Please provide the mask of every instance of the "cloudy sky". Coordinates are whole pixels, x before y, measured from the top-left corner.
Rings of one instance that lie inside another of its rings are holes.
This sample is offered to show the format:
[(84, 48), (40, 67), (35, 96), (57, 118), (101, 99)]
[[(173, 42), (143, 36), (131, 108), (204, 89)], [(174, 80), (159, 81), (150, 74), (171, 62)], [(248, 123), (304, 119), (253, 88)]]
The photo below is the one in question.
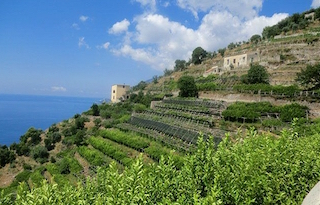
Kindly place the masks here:
[(31, 0), (25, 1), (17, 0), (0, 0), (0, 93), (11, 94), (58, 95), (109, 98), (112, 84), (123, 84), (134, 85), (143, 80), (151, 79), (155, 75), (162, 75), (164, 69), (172, 69), (176, 59), (189, 59), (194, 48), (200, 46), (208, 51), (215, 51), (226, 46), (230, 43), (248, 40), (253, 34), (260, 34), (265, 26), (272, 25), (291, 14), (298, 13), (320, 6), (320, 0), (149, 0), (50, 0), (45, 1)]

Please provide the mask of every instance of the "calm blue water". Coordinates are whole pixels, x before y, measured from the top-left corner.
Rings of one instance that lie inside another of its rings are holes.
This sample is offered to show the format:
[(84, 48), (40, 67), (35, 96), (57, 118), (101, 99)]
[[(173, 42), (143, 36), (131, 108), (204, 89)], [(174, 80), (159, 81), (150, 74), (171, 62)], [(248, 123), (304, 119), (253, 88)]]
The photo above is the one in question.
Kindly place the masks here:
[(19, 142), (20, 137), (31, 127), (44, 130), (51, 126), (51, 125), (73, 117), (77, 113), (81, 114), (83, 112), (89, 110), (93, 103), (98, 103), (100, 99), (90, 98), (64, 97), (42, 96), (18, 95), (8, 95), (0, 94), (0, 145), (9, 145), (15, 142)]

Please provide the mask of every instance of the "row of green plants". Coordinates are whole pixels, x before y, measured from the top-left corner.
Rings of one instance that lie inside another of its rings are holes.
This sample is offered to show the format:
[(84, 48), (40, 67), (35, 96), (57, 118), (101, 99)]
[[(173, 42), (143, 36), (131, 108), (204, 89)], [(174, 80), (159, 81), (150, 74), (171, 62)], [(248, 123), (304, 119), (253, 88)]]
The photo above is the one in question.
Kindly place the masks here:
[(308, 108), (299, 104), (295, 103), (290, 104), (282, 106), (274, 106), (269, 102), (245, 103), (247, 102), (236, 102), (227, 107), (227, 109), (222, 112), (222, 116), (223, 116), (225, 120), (234, 121), (243, 121), (244, 118), (248, 122), (254, 122), (264, 115), (270, 114), (272, 116), (279, 114), (281, 121), (285, 122), (289, 122), (296, 118), (305, 118), (308, 110)]
[(107, 141), (102, 138), (94, 137), (90, 137), (88, 140), (91, 145), (95, 148), (99, 150), (108, 156), (114, 159), (120, 163), (126, 166), (128, 166), (132, 163), (133, 159), (128, 156), (122, 149)]
[(202, 83), (206, 83), (211, 82), (217, 79), (217, 75), (211, 74), (206, 77), (202, 76), (201, 76), (195, 79), (195, 82), (200, 84)]
[(146, 128), (158, 131), (172, 137), (178, 138), (189, 143), (196, 144), (199, 134), (196, 132), (188, 130), (157, 121), (150, 120), (137, 117), (132, 117), (130, 123), (137, 126)]
[(217, 87), (216, 83), (212, 82), (207, 82), (203, 83), (198, 83), (196, 84), (197, 86), (198, 91), (214, 91), (218, 88)]
[(131, 148), (135, 149), (139, 151), (144, 151), (142, 150), (150, 146), (150, 141), (145, 139), (145, 138), (138, 136), (136, 134), (128, 132), (124, 132), (117, 129), (110, 129), (108, 130), (101, 130), (100, 132), (100, 136), (101, 136), (108, 139)]
[(206, 114), (210, 114), (210, 109), (206, 107), (202, 106), (191, 106), (175, 104), (163, 103), (159, 104), (156, 104), (155, 107), (158, 108), (162, 108), (166, 109), (177, 110), (191, 112), (196, 112)]
[(233, 86), (233, 90), (235, 90), (239, 92), (248, 92), (252, 93), (257, 94), (260, 92), (262, 94), (266, 93), (270, 95), (283, 95), (291, 98), (299, 94), (300, 90), (301, 91), (297, 85), (286, 86), (278, 85), (273, 86), (268, 84), (239, 84)]
[[(240, 205), (249, 204), (253, 205), (268, 204), (301, 204), (304, 198), (311, 189), (320, 179), (320, 144), (320, 134), (316, 134), (303, 137), (296, 130), (294, 122), (291, 128), (282, 131), (280, 136), (276, 138), (268, 135), (260, 135), (256, 130), (251, 129), (234, 137), (228, 136), (215, 148), (211, 137), (207, 142), (199, 138), (198, 148), (194, 153), (185, 158), (183, 166), (177, 169), (171, 156), (167, 157), (161, 157), (159, 163), (147, 166), (142, 163), (142, 157), (136, 160), (122, 172), (118, 170), (114, 163), (110, 164), (109, 168), (99, 168), (95, 178), (88, 178), (85, 183), (74, 186), (69, 185), (61, 186), (43, 181), (41, 186), (30, 188), (24, 183), (20, 184), (15, 198), (1, 193), (0, 198), (0, 204), (26, 204), (30, 205), (37, 204), (156, 204), (208, 204), (212, 205), (235, 204)], [(318, 123), (316, 126), (320, 129)]]
[(80, 146), (77, 151), (79, 151), (77, 152), (91, 164), (89, 165), (98, 166), (108, 166), (111, 161), (107, 160), (106, 159), (105, 155), (103, 154), (99, 151), (95, 149), (87, 147), (88, 146)]
[[(147, 119), (158, 121), (174, 125), (188, 129), (194, 130), (198, 130), (200, 132), (206, 133), (207, 128), (212, 128), (214, 127), (214, 123), (210, 117), (202, 117), (202, 120), (188, 116), (189, 117), (182, 117), (182, 115), (180, 115), (170, 114), (170, 111), (166, 111), (166, 113), (159, 111), (154, 110), (150, 110), (135, 116), (138, 116), (142, 118)], [(189, 115), (191, 114), (187, 114), (185, 115)]]
[(175, 153), (174, 151), (167, 148), (156, 142), (152, 142), (150, 146), (149, 147), (145, 149), (145, 153), (147, 153), (151, 158), (157, 162), (161, 162), (160, 161), (162, 157), (166, 157), (166, 158), (170, 156), (172, 157), (174, 165), (179, 169), (183, 166), (184, 161), (184, 157), (179, 154), (180, 153)]
[(205, 100), (201, 100), (197, 98), (189, 97), (191, 98), (172, 98), (164, 99), (163, 102), (165, 103), (174, 104), (190, 106), (196, 106), (212, 108), (220, 108), (224, 106), (223, 102), (219, 101)]
[[(117, 126), (115, 126), (119, 129), (126, 132), (131, 131), (129, 132), (134, 132), (140, 135), (141, 136), (148, 138), (158, 143), (163, 146), (165, 146), (183, 153), (188, 152), (190, 152), (190, 147), (194, 148), (193, 147), (192, 145), (183, 143), (183, 141), (182, 140), (177, 138), (173, 138), (157, 131), (158, 130), (154, 130), (142, 127), (127, 123), (124, 123)], [(150, 154), (148, 155), (152, 158), (153, 158)]]
[[(104, 130), (100, 131), (100, 135), (105, 138), (109, 139), (118, 143), (145, 153), (153, 159), (157, 161), (159, 161), (162, 155), (166, 156), (170, 155), (170, 149), (168, 149), (161, 145), (156, 142), (152, 142), (149, 140), (131, 132), (124, 132), (117, 129), (113, 129), (111, 130)], [(174, 160), (175, 161), (177, 166), (181, 166), (181, 157), (177, 155), (175, 155)]]
[[(195, 122), (199, 121), (203, 123), (207, 123), (213, 126), (212, 117), (209, 116), (211, 115), (199, 115), (191, 113), (182, 112), (171, 110), (168, 110), (163, 112), (164, 116), (165, 115), (177, 117), (181, 117), (183, 118), (193, 120), (191, 121)], [(219, 115), (219, 113), (215, 113), (218, 115)]]

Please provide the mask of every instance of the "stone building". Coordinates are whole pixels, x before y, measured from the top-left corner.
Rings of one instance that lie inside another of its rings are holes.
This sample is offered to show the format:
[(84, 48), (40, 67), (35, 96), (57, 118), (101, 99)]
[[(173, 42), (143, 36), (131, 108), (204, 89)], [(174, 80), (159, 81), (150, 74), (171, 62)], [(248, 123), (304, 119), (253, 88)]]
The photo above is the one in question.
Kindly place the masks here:
[(226, 57), (224, 58), (224, 62), (223, 66), (225, 70), (232, 70), (238, 68), (246, 67), (250, 65), (251, 63), (258, 62), (260, 58), (259, 56), (260, 56), (258, 51), (254, 52), (253, 52), (242, 54)]
[(128, 91), (130, 90), (130, 86), (128, 85), (113, 85), (111, 91), (111, 102), (114, 103), (119, 102), (125, 100), (129, 98)]

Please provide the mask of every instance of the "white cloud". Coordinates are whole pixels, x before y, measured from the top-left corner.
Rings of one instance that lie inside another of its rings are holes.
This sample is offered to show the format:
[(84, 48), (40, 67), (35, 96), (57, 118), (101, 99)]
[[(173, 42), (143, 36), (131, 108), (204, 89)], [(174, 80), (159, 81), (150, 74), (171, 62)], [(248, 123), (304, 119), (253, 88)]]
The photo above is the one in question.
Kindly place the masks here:
[(109, 48), (110, 44), (110, 42), (107, 42), (101, 45), (97, 46), (98, 49), (106, 49), (107, 50)]
[(156, 8), (156, 0), (134, 0), (137, 2), (141, 4), (142, 6), (147, 7), (149, 7), (153, 12)]
[(176, 59), (181, 59), (188, 60), (191, 56), (192, 52), (196, 47), (200, 46), (209, 51), (215, 51), (226, 46), (232, 42), (237, 42), (247, 40), (254, 34), (260, 34), (265, 26), (273, 25), (288, 16), (287, 14), (276, 14), (271, 17), (259, 16), (254, 17), (249, 20), (244, 20), (239, 17), (234, 15), (227, 11), (222, 12), (210, 11), (201, 19), (200, 26), (196, 29), (192, 29), (185, 26), (178, 22), (170, 21), (170, 19), (158, 14), (146, 14), (138, 16), (134, 19), (135, 27), (135, 31), (126, 33), (120, 48), (110, 50), (117, 55), (129, 56), (136, 61), (142, 62), (156, 69), (161, 70), (172, 67)]
[(123, 32), (126, 32), (127, 31), (130, 24), (130, 22), (126, 19), (125, 19), (120, 22), (115, 23), (112, 27), (112, 28), (109, 29), (109, 33), (112, 34), (119, 34)]
[(102, 45), (102, 46), (104, 49), (108, 49), (108, 48), (110, 44), (111, 43), (107, 42)]
[(178, 6), (184, 9), (191, 11), (196, 18), (198, 18), (198, 12), (200, 11), (204, 12), (213, 11), (218, 12), (227, 11), (240, 18), (241, 19), (249, 19), (257, 15), (260, 10), (261, 10), (262, 6), (263, 0), (177, 0), (177, 2)]
[(90, 49), (89, 45), (86, 43), (84, 39), (86, 39), (84, 37), (80, 37), (78, 43), (79, 48), (84, 47), (88, 49)]
[(60, 86), (55, 86), (51, 87), (51, 90), (54, 92), (65, 92), (68, 90), (64, 87)]
[(320, 7), (320, 0), (313, 0), (311, 7), (313, 8), (317, 8)]
[(167, 7), (170, 6), (170, 2), (168, 1), (164, 2), (162, 5), (163, 7)]
[(78, 24), (77, 23), (73, 23), (72, 25), (72, 29), (73, 28), (77, 30), (81, 29), (80, 28)]
[(79, 17), (79, 20), (83, 22), (87, 21), (89, 17), (87, 16), (83, 16), (83, 15)]

